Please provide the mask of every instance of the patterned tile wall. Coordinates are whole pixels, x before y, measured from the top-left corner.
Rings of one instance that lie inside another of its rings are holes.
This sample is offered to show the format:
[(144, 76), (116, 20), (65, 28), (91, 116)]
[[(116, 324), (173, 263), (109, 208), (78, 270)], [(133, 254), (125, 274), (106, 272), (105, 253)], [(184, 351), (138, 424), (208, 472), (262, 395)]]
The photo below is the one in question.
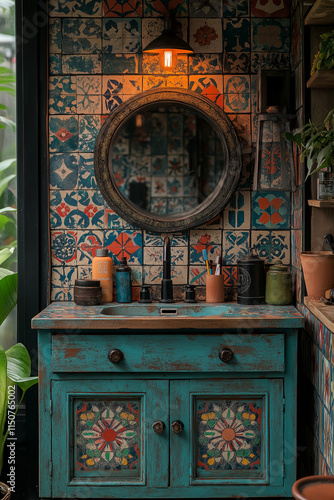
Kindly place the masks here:
[[(259, 2), (247, 0), (142, 0), (49, 0), (50, 70), (49, 93), (50, 210), (52, 265), (51, 300), (72, 300), (74, 280), (78, 277), (90, 277), (91, 262), (97, 248), (104, 246), (109, 249), (116, 264), (124, 254), (133, 270), (135, 299), (142, 282), (159, 285), (162, 273), (161, 256), (163, 236), (142, 231), (118, 217), (106, 204), (97, 187), (94, 175), (93, 155), (96, 138), (105, 117), (120, 104), (143, 90), (168, 86), (187, 88), (208, 97), (227, 113), (235, 126), (243, 147), (243, 172), (239, 187), (223, 214), (211, 223), (184, 233), (172, 235), (172, 270), (177, 296), (181, 296), (183, 284), (205, 285), (205, 268), (201, 252), (205, 247), (212, 258), (221, 253), (228, 297), (235, 298), (237, 260), (253, 245), (268, 264), (279, 258), (290, 265), (290, 249), (298, 240), (300, 217), (298, 194), (290, 200), (290, 193), (251, 192), (251, 176), (256, 136), (256, 74), (259, 69), (290, 69), (290, 16), (288, 0)], [(174, 9), (176, 16), (176, 31), (194, 47), (194, 56), (181, 56), (173, 74), (160, 70), (156, 55), (142, 55), (142, 47), (161, 33), (163, 22), (161, 17), (168, 9)], [(298, 61), (298, 46), (294, 45), (293, 61)], [(296, 235), (291, 241), (291, 223)], [(291, 207), (295, 210), (291, 219)]]
[(327, 475), (334, 475), (334, 444), (333, 440), (334, 426), (334, 332), (330, 330), (309, 311), (304, 305), (300, 309), (305, 317), (305, 332), (301, 337), (301, 345), (300, 374), (302, 381), (300, 392), (303, 396), (299, 406), (300, 408), (300, 434), (299, 445), (301, 462), (303, 466), (302, 475), (322, 474)]

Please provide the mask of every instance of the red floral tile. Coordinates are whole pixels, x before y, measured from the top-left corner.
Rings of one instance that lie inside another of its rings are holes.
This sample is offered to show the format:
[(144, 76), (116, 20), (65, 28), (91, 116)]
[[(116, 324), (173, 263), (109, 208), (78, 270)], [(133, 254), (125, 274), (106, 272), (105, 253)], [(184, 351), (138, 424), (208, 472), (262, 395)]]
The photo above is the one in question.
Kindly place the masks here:
[(142, 0), (129, 0), (125, 1), (119, 0), (103, 0), (103, 13), (104, 17), (142, 17)]

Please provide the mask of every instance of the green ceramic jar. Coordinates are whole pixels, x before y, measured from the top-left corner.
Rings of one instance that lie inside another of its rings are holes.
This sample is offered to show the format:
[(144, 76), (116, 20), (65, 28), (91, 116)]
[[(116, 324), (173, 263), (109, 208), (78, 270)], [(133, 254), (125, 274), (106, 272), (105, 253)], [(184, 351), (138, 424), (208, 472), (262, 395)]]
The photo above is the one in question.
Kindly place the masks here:
[(267, 273), (266, 278), (266, 283), (265, 300), (267, 304), (272, 305), (288, 305), (292, 304), (293, 299), (292, 286), (292, 276), (290, 272), (286, 266), (285, 267), (279, 259), (272, 265)]

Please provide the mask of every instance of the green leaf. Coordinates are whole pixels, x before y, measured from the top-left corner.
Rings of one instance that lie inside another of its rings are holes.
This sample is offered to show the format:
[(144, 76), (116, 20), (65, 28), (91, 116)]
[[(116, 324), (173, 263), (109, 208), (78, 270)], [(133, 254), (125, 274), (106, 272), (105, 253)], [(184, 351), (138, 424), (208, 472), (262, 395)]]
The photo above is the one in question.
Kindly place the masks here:
[[(15, 249), (16, 248), (2, 248), (4, 249), (0, 249), (0, 264), (2, 264), (4, 262), (14, 253)], [(0, 217), (0, 222), (1, 220), (1, 215)]]
[[(6, 126), (7, 126), (13, 130), (14, 132), (16, 129), (16, 123), (11, 120), (7, 118), (0, 115), (0, 123), (1, 123)], [(2, 90), (0, 85), (0, 91)]]
[(7, 362), (7, 375), (10, 380), (15, 383), (25, 392), (29, 388), (34, 385), (38, 382), (38, 377), (30, 377), (31, 369), (31, 361), (30, 356), (26, 348), (23, 344), (19, 343), (6, 350)]
[(17, 212), (17, 209), (13, 207), (5, 207), (1, 209), (0, 210), (0, 214), (8, 213), (9, 212)]
[(17, 176), (14, 174), (10, 174), (12, 175), (7, 176), (3, 179), (0, 182), (0, 196), (1, 196), (3, 192), (6, 188), (12, 179), (13, 179)]
[(17, 303), (17, 274), (2, 268), (0, 268), (0, 326)]
[(0, 172), (5, 170), (11, 166), (15, 164), (16, 164), (16, 158), (9, 158), (11, 159), (7, 159), (0, 162)]
[[(6, 223), (7, 225), (7, 222), (13, 222), (12, 219), (9, 218), (5, 216), (0, 214), (0, 232)], [(1, 265), (1, 261), (0, 259), (0, 263)]]

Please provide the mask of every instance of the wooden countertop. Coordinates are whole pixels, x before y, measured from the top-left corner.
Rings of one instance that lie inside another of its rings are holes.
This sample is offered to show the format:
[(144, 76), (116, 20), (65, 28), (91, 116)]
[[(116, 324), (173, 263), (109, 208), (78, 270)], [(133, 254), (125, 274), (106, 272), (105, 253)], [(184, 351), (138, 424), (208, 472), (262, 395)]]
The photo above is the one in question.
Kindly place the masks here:
[[(150, 310), (162, 307), (179, 307), (183, 309), (192, 305), (179, 303), (162, 305), (158, 303), (146, 305), (148, 312), (148, 316), (106, 316), (100, 313), (108, 304), (97, 306), (79, 306), (71, 302), (54, 302), (32, 319), (32, 329), (59, 329), (108, 330), (118, 329), (137, 330), (147, 329), (156, 330), (185, 329), (206, 330), (228, 328), (234, 329), (269, 328), (301, 328), (304, 324), (304, 317), (292, 306), (271, 306), (267, 305), (253, 306), (240, 305), (234, 302), (219, 304), (196, 303), (196, 307), (200, 308), (200, 312), (193, 316), (183, 316), (181, 311), (177, 316), (167, 316), (150, 315)], [(109, 304), (113, 307), (123, 308), (125, 315), (127, 310), (138, 303), (131, 304)], [(213, 309), (209, 310), (213, 306), (219, 306), (223, 309), (221, 314), (212, 314)]]
[(319, 301), (311, 300), (307, 297), (304, 297), (304, 304), (330, 331), (334, 332), (334, 305), (327, 305)]

